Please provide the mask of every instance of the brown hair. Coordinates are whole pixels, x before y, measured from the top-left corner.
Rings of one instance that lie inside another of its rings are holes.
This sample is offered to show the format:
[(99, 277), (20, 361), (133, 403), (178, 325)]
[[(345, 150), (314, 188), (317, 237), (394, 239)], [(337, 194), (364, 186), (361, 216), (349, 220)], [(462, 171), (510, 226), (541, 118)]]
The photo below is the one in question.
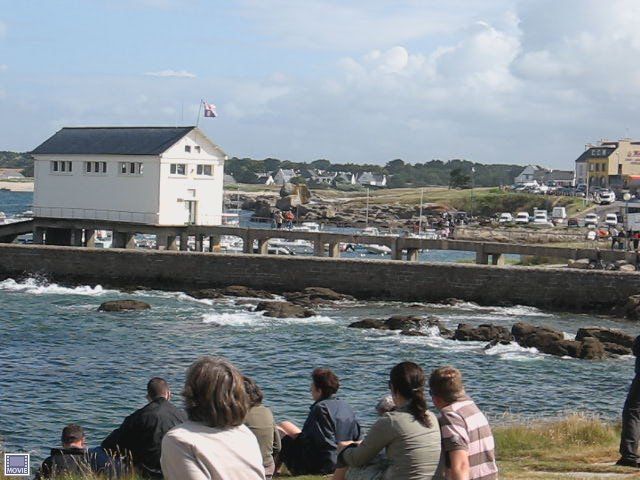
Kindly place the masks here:
[(189, 419), (213, 427), (222, 428), (238, 426), (242, 424), (249, 408), (249, 402), (245, 390), (242, 376), (236, 367), (224, 358), (207, 356), (199, 359), (188, 368), (184, 388), (182, 394), (185, 400), (186, 411)]
[(461, 372), (457, 369), (451, 366), (445, 366), (436, 369), (432, 372), (429, 381), (429, 385), (432, 395), (440, 397), (447, 403), (453, 403), (459, 400), (465, 395), (464, 385), (463, 385)]
[(408, 410), (420, 424), (428, 428), (432, 428), (432, 423), (428, 415), (427, 404), (424, 391), (425, 383), (425, 377), (424, 372), (420, 366), (413, 362), (402, 362), (393, 367), (390, 373), (390, 388), (401, 395), (409, 401)]
[(325, 368), (315, 368), (312, 373), (312, 377), (313, 383), (317, 389), (321, 391), (322, 399), (325, 399), (333, 395), (338, 391), (340, 386), (339, 379), (332, 370)]
[(61, 442), (63, 446), (71, 444), (82, 440), (85, 436), (83, 428), (79, 425), (75, 424), (68, 424), (63, 430), (61, 436)]
[(244, 376), (243, 379), (244, 383), (244, 387), (248, 397), (250, 407), (254, 407), (259, 405), (262, 403), (264, 396), (262, 391), (260, 388), (252, 378)]
[(170, 391), (167, 381), (160, 377), (154, 377), (150, 379), (147, 385), (147, 393), (148, 397), (152, 400), (161, 397), (165, 395)]

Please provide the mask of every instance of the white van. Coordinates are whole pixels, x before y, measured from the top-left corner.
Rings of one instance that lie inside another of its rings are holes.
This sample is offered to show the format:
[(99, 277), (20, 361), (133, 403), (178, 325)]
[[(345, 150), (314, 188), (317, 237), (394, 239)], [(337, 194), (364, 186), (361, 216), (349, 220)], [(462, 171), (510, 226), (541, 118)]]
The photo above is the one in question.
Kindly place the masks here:
[(566, 207), (554, 207), (552, 213), (552, 219), (556, 220), (557, 221), (563, 221), (567, 219)]
[(534, 217), (533, 222), (534, 224), (543, 225), (547, 225), (549, 224), (547, 211), (539, 210), (535, 210), (534, 213)]
[(509, 224), (513, 222), (513, 217), (511, 213), (501, 213), (499, 217), (498, 222), (501, 224)]
[(515, 223), (518, 224), (528, 224), (530, 220), (530, 216), (529, 216), (528, 212), (518, 212), (515, 219)]

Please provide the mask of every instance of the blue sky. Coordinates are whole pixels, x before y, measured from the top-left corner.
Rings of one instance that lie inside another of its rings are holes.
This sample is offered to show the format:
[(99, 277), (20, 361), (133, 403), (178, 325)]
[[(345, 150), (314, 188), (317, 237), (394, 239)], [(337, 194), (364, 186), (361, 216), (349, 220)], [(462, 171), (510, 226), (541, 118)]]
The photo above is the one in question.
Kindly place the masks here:
[(0, 0), (0, 150), (30, 150), (64, 125), (167, 125), (194, 124), (200, 97), (218, 105), (219, 118), (201, 120), (200, 126), (231, 155), (306, 161), (324, 157), (336, 162), (384, 163), (396, 157), (419, 163), (434, 158), (467, 158), (486, 163), (537, 163), (568, 169), (586, 144), (602, 138), (640, 137), (637, 121), (640, 105), (640, 28), (640, 3), (635, 0), (440, 0), (226, 0), (84, 0), (14, 1)]

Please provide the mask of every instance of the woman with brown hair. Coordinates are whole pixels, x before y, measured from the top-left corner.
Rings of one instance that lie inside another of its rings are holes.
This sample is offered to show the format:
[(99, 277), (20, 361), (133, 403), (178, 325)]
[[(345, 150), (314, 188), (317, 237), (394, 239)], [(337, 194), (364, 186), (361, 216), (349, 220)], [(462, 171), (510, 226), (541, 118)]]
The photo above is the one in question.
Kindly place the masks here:
[[(425, 376), (422, 368), (412, 362), (403, 362), (393, 367), (390, 373), (389, 387), (396, 407), (394, 411), (384, 414), (376, 421), (363, 441), (359, 444), (355, 442), (342, 442), (338, 463), (340, 467), (350, 467), (346, 474), (347, 479), (429, 480), (440, 477), (441, 437), (437, 419), (428, 409), (424, 390), (425, 386)], [(387, 463), (380, 463), (380, 469), (360, 469), (372, 461), (385, 448)], [(340, 477), (345, 473), (338, 471)]]
[(281, 455), (279, 461), (285, 464), (291, 473), (295, 475), (312, 474), (325, 474), (332, 473), (336, 468), (338, 442), (359, 440), (361, 434), (361, 429), (353, 411), (345, 401), (339, 399), (335, 396), (340, 386), (339, 379), (330, 369), (322, 368), (317, 368), (312, 372), (311, 393), (314, 401), (306, 420), (301, 430), (291, 422), (283, 422), (278, 427), (283, 437)]
[(166, 434), (162, 442), (161, 464), (164, 478), (168, 480), (263, 480), (265, 475), (262, 463), (262, 457), (256, 437), (243, 423), (249, 408), (249, 402), (244, 386), (242, 374), (228, 361), (219, 357), (203, 357), (191, 365), (187, 371), (183, 394), (187, 415), (189, 420), (181, 425), (175, 427)]

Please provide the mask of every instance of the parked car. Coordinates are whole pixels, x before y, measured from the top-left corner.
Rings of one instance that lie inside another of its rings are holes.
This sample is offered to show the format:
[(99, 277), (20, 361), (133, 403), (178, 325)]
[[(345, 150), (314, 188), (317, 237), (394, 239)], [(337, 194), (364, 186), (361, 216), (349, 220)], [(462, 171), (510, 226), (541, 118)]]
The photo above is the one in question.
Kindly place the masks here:
[(605, 224), (609, 226), (616, 226), (619, 222), (618, 215), (615, 213), (607, 213), (605, 219)]
[(588, 213), (584, 218), (584, 225), (587, 226), (597, 226), (599, 221), (599, 217), (597, 214), (593, 213)]
[(528, 212), (518, 212), (515, 219), (515, 223), (518, 224), (528, 224), (530, 220), (530, 217)]
[(567, 217), (566, 208), (567, 207), (554, 207), (552, 213), (552, 219), (557, 222), (561, 222), (565, 221)]
[(595, 194), (594, 198), (596, 202), (602, 205), (607, 205), (616, 201), (616, 197), (614, 192), (610, 190), (601, 190)]
[(510, 213), (505, 212), (500, 214), (498, 219), (498, 223), (503, 224), (509, 224), (513, 222), (513, 215)]
[(577, 218), (573, 217), (572, 217), (568, 219), (567, 226), (570, 227), (579, 227), (579, 222)]
[(549, 224), (548, 215), (547, 211), (537, 210), (534, 213), (533, 223), (539, 225), (547, 225)]

